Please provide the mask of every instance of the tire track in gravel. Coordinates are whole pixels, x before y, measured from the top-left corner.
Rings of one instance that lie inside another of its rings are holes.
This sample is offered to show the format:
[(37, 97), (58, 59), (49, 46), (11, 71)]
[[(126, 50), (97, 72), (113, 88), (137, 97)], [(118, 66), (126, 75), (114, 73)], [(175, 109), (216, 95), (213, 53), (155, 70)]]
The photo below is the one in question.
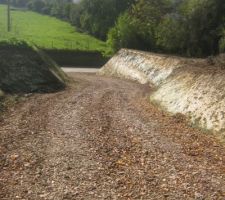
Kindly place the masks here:
[(53, 94), (40, 94), (29, 97), (11, 109), (3, 116), (3, 120), (0, 125), (0, 199), (9, 200), (20, 199), (43, 200), (82, 199), (86, 200), (105, 199), (142, 199), (146, 200), (155, 199), (225, 199), (225, 152), (224, 146), (211, 136), (205, 134), (186, 125), (185, 120), (180, 116), (172, 117), (159, 110), (153, 105), (148, 102), (148, 94), (151, 90), (146, 86), (142, 86), (133, 82), (87, 74), (71, 73), (75, 81), (64, 91)]

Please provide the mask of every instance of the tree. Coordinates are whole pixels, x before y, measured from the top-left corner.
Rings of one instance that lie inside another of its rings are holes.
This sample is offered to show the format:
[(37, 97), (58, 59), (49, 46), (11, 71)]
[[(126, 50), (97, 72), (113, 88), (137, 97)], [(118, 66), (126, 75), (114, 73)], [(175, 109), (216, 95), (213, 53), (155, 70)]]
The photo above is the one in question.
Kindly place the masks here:
[(81, 8), (80, 17), (80, 25), (83, 30), (101, 39), (106, 39), (107, 34), (110, 28), (113, 27), (119, 15), (123, 12), (130, 6), (131, 6), (134, 1), (135, 0), (82, 0), (80, 4), (80, 10)]
[(165, 0), (139, 0), (126, 14), (121, 16), (116, 23), (115, 28), (111, 29), (108, 35), (108, 42), (115, 51), (120, 48), (125, 47), (144, 50), (153, 51), (157, 51), (157, 41), (156, 32), (157, 26), (160, 22), (165, 14), (167, 13), (170, 8), (169, 2)]
[(169, 53), (173, 53), (183, 55), (187, 54), (186, 53), (186, 44), (187, 34), (185, 26), (185, 23), (181, 20), (179, 15), (173, 14), (169, 14), (163, 18), (157, 27), (156, 31), (157, 43), (158, 49), (163, 52)]
[(203, 0), (199, 1), (195, 0), (187, 0), (183, 5), (184, 9), (183, 10), (183, 14), (186, 19), (186, 29), (188, 33), (187, 41), (187, 47), (186, 52), (191, 56), (207, 56), (213, 54), (219, 53), (219, 42), (221, 39), (221, 29), (224, 25), (225, 7), (225, 1), (221, 0)]
[(114, 50), (115, 51), (119, 50), (121, 48), (141, 48), (141, 42), (139, 39), (142, 37), (138, 34), (141, 34), (137, 31), (139, 27), (140, 28), (137, 22), (132, 19), (128, 13), (124, 13), (126, 14), (121, 15), (118, 20), (115, 26), (109, 31), (108, 36), (108, 43)]

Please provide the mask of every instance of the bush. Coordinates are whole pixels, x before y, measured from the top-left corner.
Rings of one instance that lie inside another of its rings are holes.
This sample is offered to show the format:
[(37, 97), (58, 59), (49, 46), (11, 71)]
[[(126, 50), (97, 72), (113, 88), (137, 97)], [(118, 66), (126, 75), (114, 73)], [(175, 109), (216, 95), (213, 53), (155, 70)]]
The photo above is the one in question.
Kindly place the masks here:
[(131, 9), (121, 16), (119, 18), (114, 28), (109, 31), (108, 38), (108, 42), (114, 50), (118, 50), (119, 48), (124, 47), (143, 50), (152, 51), (157, 51), (156, 40), (156, 31), (157, 26), (162, 18), (167, 12), (169, 6), (166, 1), (162, 0), (139, 0)]
[(21, 49), (27, 49), (31, 47), (32, 45), (29, 44), (29, 43), (22, 40), (19, 40), (15, 38), (9, 38), (11, 39), (6, 40), (8, 39), (0, 41), (0, 47), (2, 48), (6, 48), (4, 49), (19, 47)]
[(136, 41), (137, 36), (136, 35), (136, 28), (137, 28), (135, 23), (131, 21), (131, 19), (127, 13), (123, 14), (125, 15), (120, 16), (114, 28), (111, 29), (108, 34), (108, 43), (115, 51), (118, 50), (123, 47), (130, 48), (131, 48), (134, 46), (138, 45), (138, 41)]
[(132, 17), (127, 13), (121, 15), (118, 20), (114, 28), (113, 28), (109, 31), (107, 43), (112, 47), (115, 52), (121, 48), (141, 49), (142, 50), (153, 50), (155, 47), (154, 38), (154, 34), (150, 31), (149, 31), (148, 27), (143, 24), (137, 19)]
[(167, 16), (161, 21), (157, 28), (157, 45), (159, 50), (169, 53), (174, 53), (185, 54), (184, 49), (185, 49), (186, 41), (187, 35), (186, 37), (186, 32), (184, 24), (181, 24), (179, 20), (175, 17), (177, 16)]

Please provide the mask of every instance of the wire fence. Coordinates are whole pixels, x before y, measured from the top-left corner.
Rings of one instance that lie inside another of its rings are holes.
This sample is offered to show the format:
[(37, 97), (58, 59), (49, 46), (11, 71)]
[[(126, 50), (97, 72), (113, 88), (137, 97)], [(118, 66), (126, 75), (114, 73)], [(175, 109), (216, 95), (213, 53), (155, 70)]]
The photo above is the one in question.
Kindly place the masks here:
[(31, 34), (24, 34), (21, 30), (21, 28), (17, 25), (12, 26), (11, 29), (12, 31), (9, 33), (4, 23), (0, 22), (0, 40), (12, 38), (15, 38), (25, 40), (30, 42), (36, 45), (39, 45), (40, 47), (48, 49), (48, 48), (53, 49), (61, 48), (66, 49), (82, 49), (91, 50), (92, 48), (92, 42), (88, 39), (77, 41), (79, 40), (70, 40), (68, 39), (58, 38), (54, 40), (42, 38), (37, 36), (35, 37)]
[[(49, 40), (44, 44), (40, 46), (43, 48), (49, 49), (47, 48), (54, 49), (58, 49), (59, 47), (65, 49), (80, 49), (91, 50), (91, 46), (90, 41), (86, 40), (87, 41), (78, 42), (80, 41), (70, 40), (65, 40), (55, 41)], [(35, 44), (35, 41), (32, 41), (32, 38), (30, 41), (31, 41)]]
[[(35, 37), (32, 33), (27, 32), (27, 30), (32, 30), (33, 26), (32, 24), (32, 26), (28, 23), (24, 21), (22, 21), (23, 25), (21, 26), (18, 24), (13, 23), (14, 18), (12, 16), (11, 21), (11, 32), (7, 32), (7, 16), (6, 9), (0, 11), (0, 40), (2, 40), (10, 38), (15, 38), (25, 40), (37, 45), (42, 48), (51, 49), (79, 49), (90, 50), (94, 48), (96, 44), (92, 40), (87, 38), (83, 39), (82, 40), (78, 38), (72, 39), (65, 39), (63, 34), (61, 38), (59, 37), (54, 40), (51, 38), (38, 36), (38, 34), (37, 33)], [(25, 26), (26, 28), (26, 33), (24, 30)], [(38, 28), (34, 27), (37, 31), (38, 31)]]

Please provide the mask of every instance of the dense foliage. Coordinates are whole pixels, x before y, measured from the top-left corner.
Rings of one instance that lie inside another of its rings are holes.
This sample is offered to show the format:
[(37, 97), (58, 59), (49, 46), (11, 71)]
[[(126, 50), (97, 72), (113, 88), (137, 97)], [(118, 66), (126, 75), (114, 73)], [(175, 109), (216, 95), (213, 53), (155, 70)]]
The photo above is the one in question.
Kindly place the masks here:
[(55, 16), (68, 21), (82, 31), (87, 32), (99, 38), (108, 40), (108, 43), (115, 51), (123, 47), (159, 52), (176, 54), (188, 56), (194, 56), (198, 57), (210, 55), (225, 51), (225, 0), (81, 0), (77, 3), (71, 0), (12, 0), (13, 4), (17, 6), (26, 6), (35, 11)]
[[(153, 0), (139, 0), (138, 3), (129, 10), (118, 19), (116, 25), (110, 31), (108, 35), (108, 42), (114, 49), (118, 49), (122, 47), (135, 48), (160, 52), (172, 53), (189, 56), (206, 56), (218, 53), (219, 51), (224, 51), (225, 47), (225, 32), (224, 30), (225, 26), (224, 22), (225, 16), (225, 0), (185, 0), (181, 1)], [(125, 39), (124, 35), (129, 35)]]

